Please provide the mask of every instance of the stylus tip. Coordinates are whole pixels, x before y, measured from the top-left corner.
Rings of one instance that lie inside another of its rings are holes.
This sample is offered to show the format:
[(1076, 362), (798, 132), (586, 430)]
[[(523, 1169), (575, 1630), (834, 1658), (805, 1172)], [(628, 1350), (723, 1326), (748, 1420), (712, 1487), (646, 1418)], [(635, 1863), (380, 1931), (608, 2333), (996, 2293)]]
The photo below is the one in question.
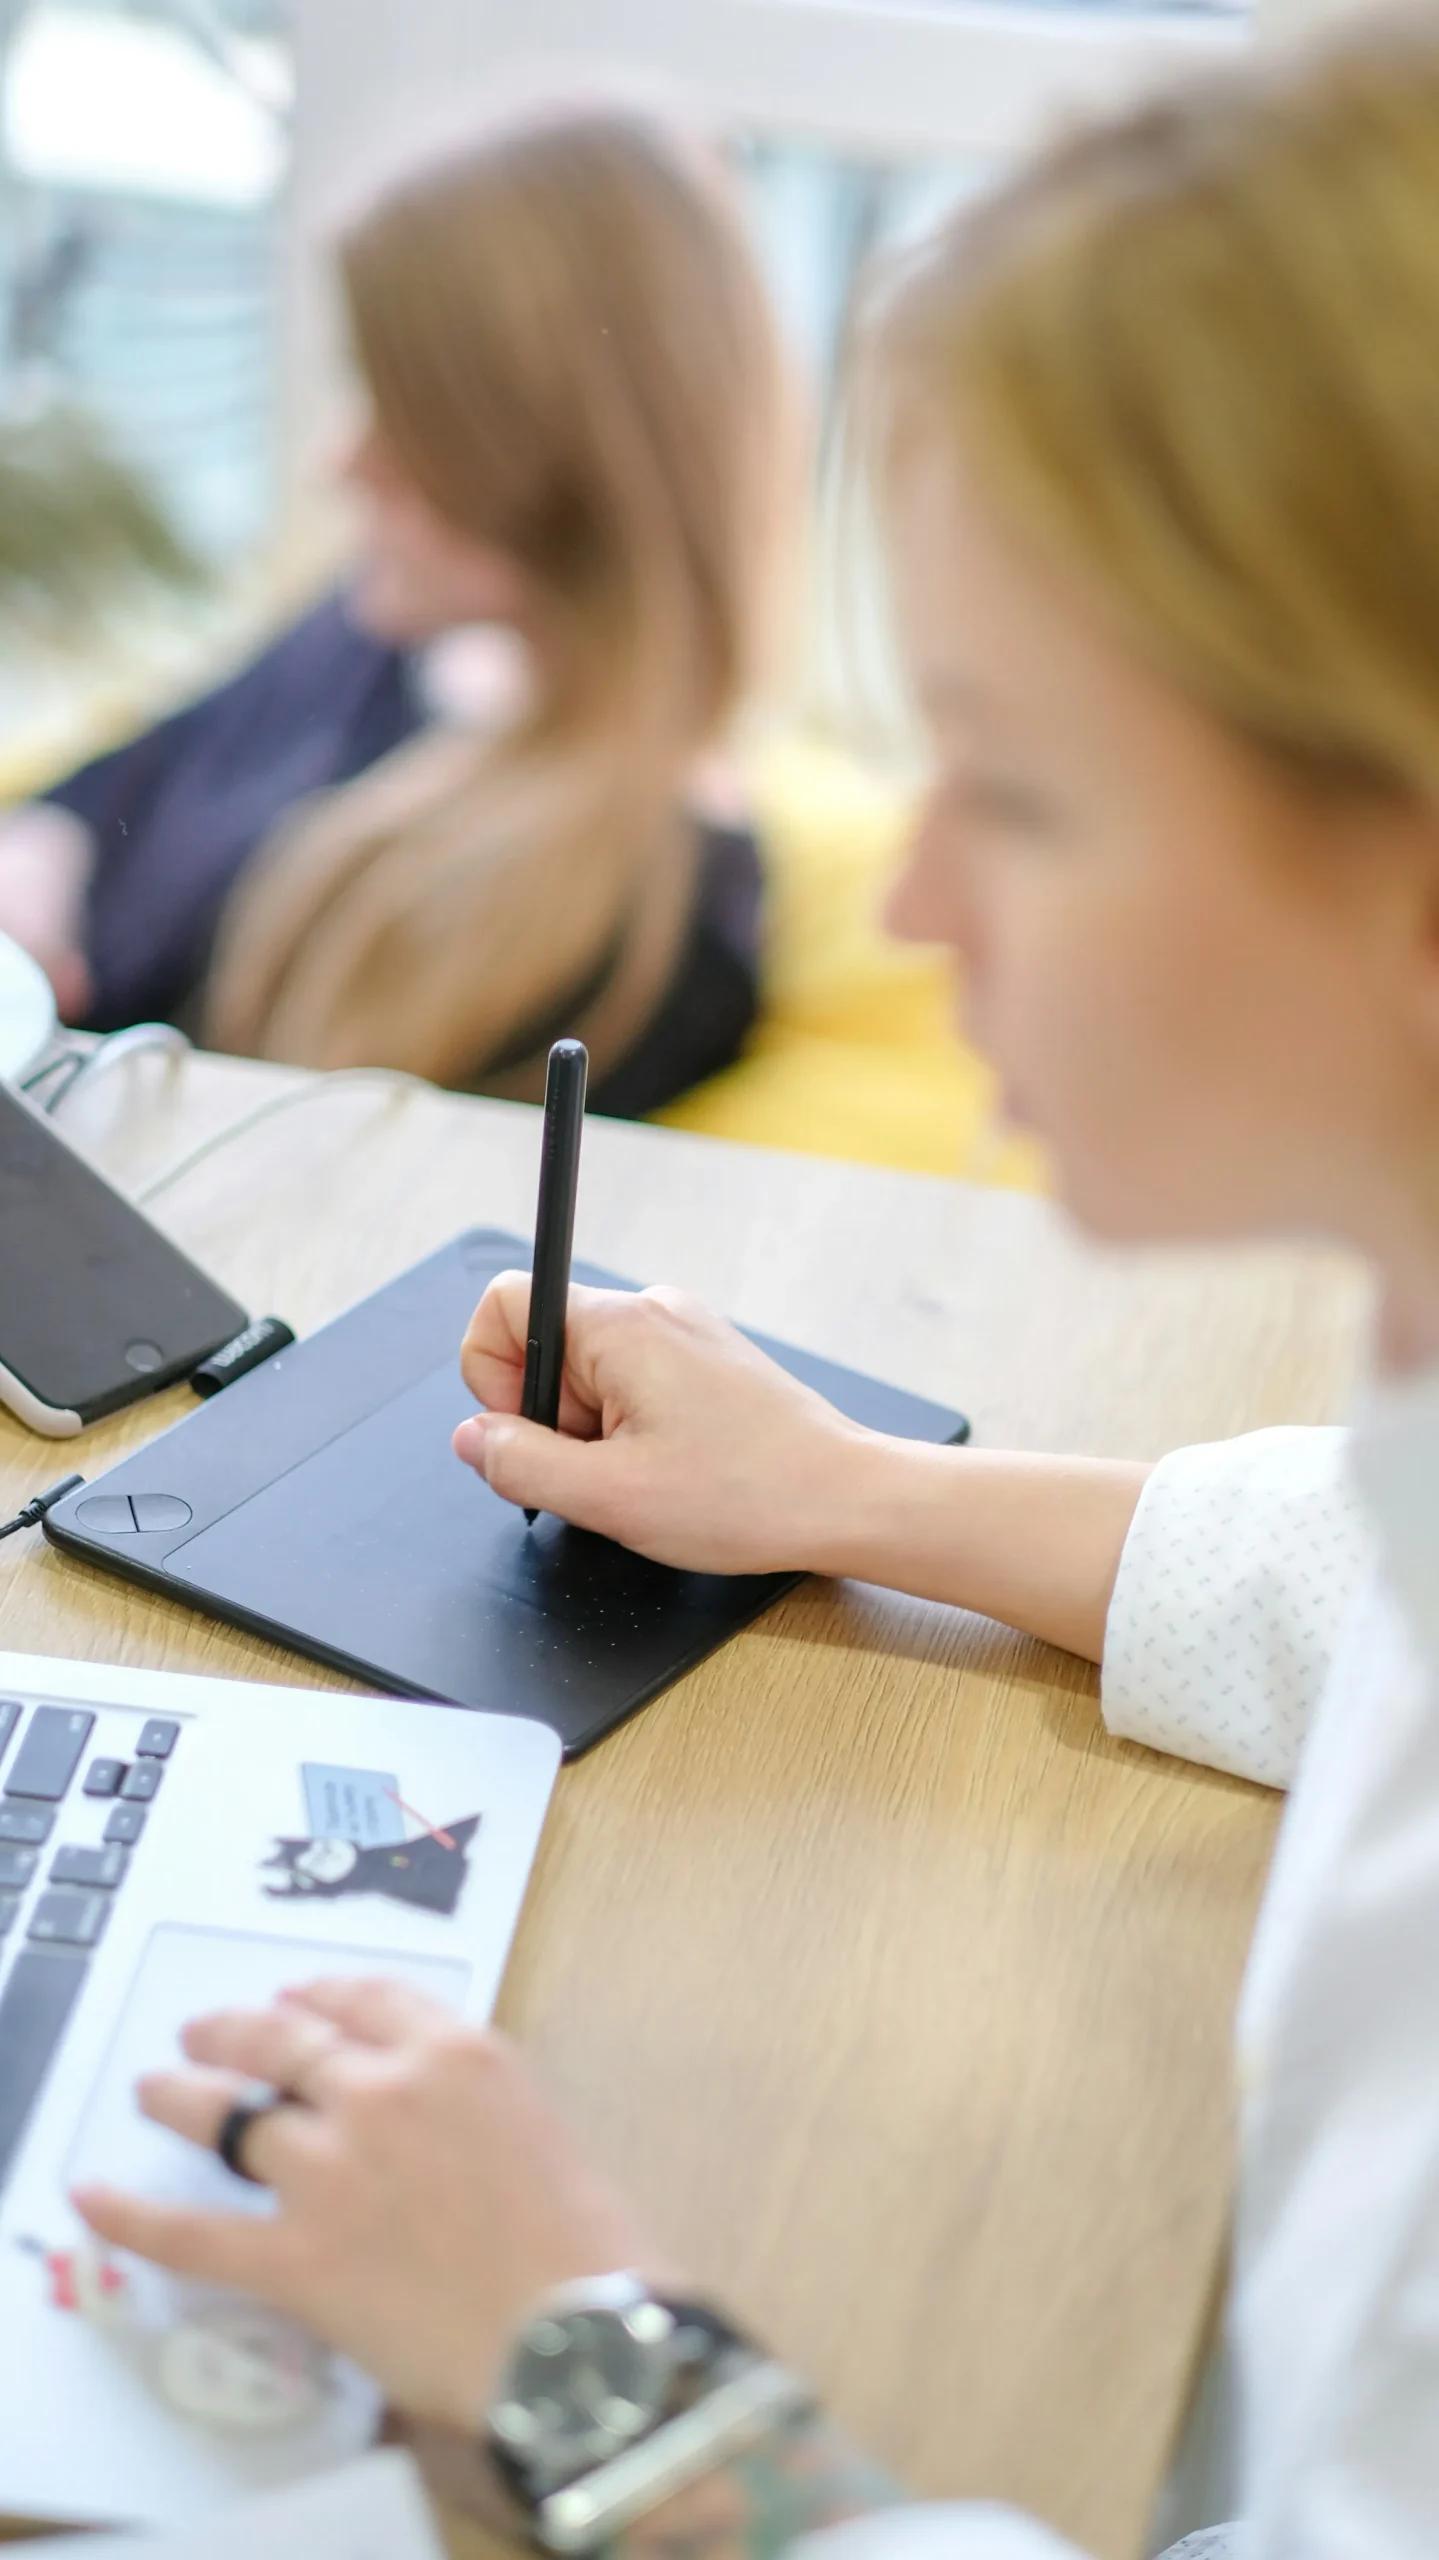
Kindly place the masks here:
[(526, 1507), (524, 1515), (527, 1527), (532, 1527), (538, 1516), (538, 1511), (534, 1508)]

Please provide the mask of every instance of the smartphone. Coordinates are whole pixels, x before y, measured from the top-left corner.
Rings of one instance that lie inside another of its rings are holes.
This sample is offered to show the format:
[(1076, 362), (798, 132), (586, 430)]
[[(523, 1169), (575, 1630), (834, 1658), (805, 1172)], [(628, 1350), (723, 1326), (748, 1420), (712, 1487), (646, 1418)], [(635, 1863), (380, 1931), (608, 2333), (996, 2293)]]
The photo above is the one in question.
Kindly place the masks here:
[(182, 1377), (245, 1327), (246, 1313), (97, 1172), (23, 1096), (0, 1083), (0, 1399), (24, 1424), (49, 1437), (65, 1437)]

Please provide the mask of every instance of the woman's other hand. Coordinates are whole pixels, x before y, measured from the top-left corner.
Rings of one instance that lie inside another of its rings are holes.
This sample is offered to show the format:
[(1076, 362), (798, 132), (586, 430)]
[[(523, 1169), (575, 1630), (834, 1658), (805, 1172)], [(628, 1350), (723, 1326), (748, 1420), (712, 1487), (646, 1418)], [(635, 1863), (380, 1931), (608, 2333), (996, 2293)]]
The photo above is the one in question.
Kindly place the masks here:
[(559, 1432), (519, 1420), (530, 1293), (529, 1275), (510, 1272), (495, 1279), (473, 1318), (462, 1349), (463, 1377), (485, 1412), (458, 1427), (454, 1449), (502, 1498), (553, 1513), (668, 1565), (722, 1573), (823, 1569), (839, 1495), (868, 1437), (700, 1304), (667, 1288), (632, 1294), (573, 1287), (569, 1299)]
[(182, 2040), (192, 2068), (151, 2074), (139, 2086), (143, 2113), (193, 2142), (212, 2148), (225, 2114), (261, 2081), (297, 2097), (256, 2121), (245, 2136), (245, 2166), (276, 2193), (273, 2218), (172, 2208), (96, 2186), (76, 2192), (75, 2207), (99, 2238), (190, 2278), (242, 2290), (295, 2319), (367, 2370), (407, 2416), (440, 2427), (476, 2430), (514, 2338), (544, 2295), (558, 2283), (625, 2270), (669, 2282), (622, 2201), (587, 2165), (513, 2048), (496, 2034), (465, 2027), (446, 2010), (395, 1982), (327, 1982), (285, 1996), (266, 2012), (230, 2012), (195, 2022)]

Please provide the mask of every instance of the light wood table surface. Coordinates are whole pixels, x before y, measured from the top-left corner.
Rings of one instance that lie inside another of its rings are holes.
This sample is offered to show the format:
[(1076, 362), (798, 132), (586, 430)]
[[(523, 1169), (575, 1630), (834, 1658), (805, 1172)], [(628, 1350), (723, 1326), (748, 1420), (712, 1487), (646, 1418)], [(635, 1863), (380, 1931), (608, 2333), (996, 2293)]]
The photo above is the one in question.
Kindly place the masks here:
[[(644, 2206), (662, 2244), (818, 2380), (838, 2417), (918, 2493), (999, 2496), (1035, 2510), (1103, 2560), (1134, 2560), (1182, 2409), (1221, 2258), (1230, 2173), (1226, 2038), (1274, 1824), (1272, 1797), (1106, 1737), (1088, 1667), (976, 1620), (858, 1588), (804, 1587), (562, 1777), (501, 2007), (555, 2093)], [(587, 1141), (576, 1250), (620, 1269), (693, 1287), (740, 1318), (968, 1409), (982, 1443), (1144, 1457), (1267, 1422), (1327, 1419), (1344, 1409), (1362, 1311), (1353, 1278), (1316, 1260), (1111, 1258), (1079, 1247), (1044, 1203), (1020, 1196), (597, 1122)], [(525, 1110), (334, 1079), (320, 1095), (257, 1124), (161, 1194), (154, 1213), (250, 1307), (309, 1329), (472, 1222), (531, 1228), (538, 1122)], [(34, 1537), (0, 1547), (0, 1646), (323, 1685), (326, 1673), (65, 1560)], [(63, 1125), (130, 1190), (303, 1081), (277, 1069), (137, 1058), (71, 1095)], [(87, 1435), (71, 1459), (0, 1417), (0, 1514), (76, 1462), (91, 1474), (189, 1407), (179, 1392)]]

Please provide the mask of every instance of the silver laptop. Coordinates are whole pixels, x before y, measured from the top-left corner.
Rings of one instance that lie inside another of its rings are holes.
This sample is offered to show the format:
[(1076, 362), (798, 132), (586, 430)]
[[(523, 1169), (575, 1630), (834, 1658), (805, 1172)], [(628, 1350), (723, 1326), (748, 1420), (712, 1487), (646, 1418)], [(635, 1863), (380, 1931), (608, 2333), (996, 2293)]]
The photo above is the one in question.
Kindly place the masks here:
[(0, 1652), (0, 2517), (73, 2522), (178, 2522), (349, 2456), (374, 2432), (378, 2401), (368, 2382), (301, 2332), (239, 2299), (96, 2250), (66, 2200), (74, 2183), (98, 2178), (160, 2199), (267, 2212), (269, 2198), (137, 2112), (136, 2075), (179, 2059), (178, 2030), (202, 2010), (264, 2004), (283, 1987), (327, 1973), (391, 1973), (477, 2020), (491, 2012), (560, 1758), (557, 1737), (537, 1723), (415, 1703), (138, 1672)]

